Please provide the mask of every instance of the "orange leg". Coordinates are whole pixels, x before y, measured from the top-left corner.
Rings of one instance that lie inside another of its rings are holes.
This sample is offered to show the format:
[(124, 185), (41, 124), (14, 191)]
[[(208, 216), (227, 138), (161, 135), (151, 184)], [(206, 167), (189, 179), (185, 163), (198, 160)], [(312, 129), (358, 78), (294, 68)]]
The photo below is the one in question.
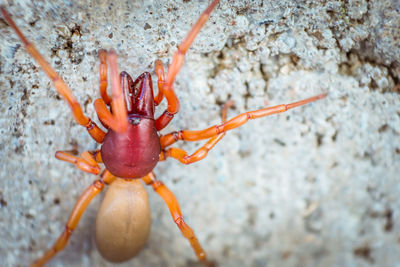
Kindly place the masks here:
[[(158, 93), (154, 100), (156, 105), (160, 104), (164, 97), (164, 83), (165, 85), (164, 69), (161, 61), (160, 60), (156, 60), (155, 65), (155, 70), (158, 77)], [(170, 113), (169, 113), (167, 109), (162, 115), (155, 120), (155, 126), (158, 132), (162, 129), (173, 119), (174, 115)]]
[(0, 7), (3, 16), (6, 21), (13, 29), (16, 33), (25, 47), (27, 51), (36, 61), (51, 80), (54, 86), (58, 92), (64, 99), (68, 103), (70, 107), (74, 118), (77, 123), (85, 127), (94, 140), (102, 144), (105, 134), (91, 119), (83, 114), (82, 109), (80, 105), (65, 82), (54, 70), (38, 51), (33, 44), (28, 41), (19, 29), (3, 7)]
[(107, 105), (110, 105), (112, 101), (112, 98), (108, 95), (107, 90), (108, 81), (107, 80), (107, 51), (102, 49), (99, 52), (99, 56), (100, 62), (99, 66), (100, 80), (100, 84), (99, 88), (100, 94), (102, 98)]
[(117, 56), (115, 51), (111, 50), (108, 54), (108, 58), (110, 67), (111, 85), (112, 93), (112, 101), (111, 105), (114, 117), (114, 120), (112, 124), (107, 124), (114, 130), (120, 132), (126, 132), (128, 126), (128, 122), (126, 106), (125, 102), (120, 85), (120, 74), (118, 70), (117, 60)]
[[(102, 98), (97, 99), (94, 103), (95, 109), (100, 120), (104, 125), (108, 126), (115, 131), (123, 133), (127, 130), (128, 124), (127, 110), (123, 94), (121, 89), (120, 82), (119, 73), (117, 63), (117, 56), (114, 50), (107, 52), (101, 49), (100, 54), (101, 60), (107, 59), (110, 67), (111, 85), (112, 91), (112, 95), (111, 108), (113, 113), (110, 112), (107, 107), (108, 96), (105, 91), (101, 92)], [(100, 64), (100, 68), (104, 68), (105, 64), (104, 62)], [(104, 79), (104, 75), (103, 77), (100, 79)]]
[(178, 148), (170, 148), (166, 150), (163, 150), (160, 155), (160, 161), (162, 161), (169, 157), (175, 158), (184, 164), (190, 164), (201, 160), (205, 158), (210, 150), (224, 137), (225, 133), (222, 133), (212, 138), (204, 145), (194, 153), (192, 155), (188, 155), (188, 154), (185, 150)]
[[(160, 157), (160, 161), (164, 160), (168, 157), (172, 157), (178, 160), (184, 164), (190, 164), (196, 162), (205, 158), (210, 150), (225, 136), (226, 132), (223, 132), (213, 137), (204, 145), (193, 154), (189, 156), (186, 151), (182, 149), (178, 148), (170, 148), (161, 152)], [(222, 123), (226, 122), (228, 108), (232, 106), (235, 103), (232, 101), (228, 101), (224, 106), (222, 110)]]
[(155, 105), (159, 105), (160, 104), (164, 97), (164, 92), (165, 76), (164, 69), (162, 61), (157, 59), (155, 62), (155, 71), (158, 78), (158, 93), (156, 97), (154, 99)]
[[(108, 129), (112, 125), (116, 123), (115, 119), (111, 112), (109, 110), (107, 106), (105, 101), (101, 98), (99, 98), (94, 101), (95, 112), (96, 111), (98, 118), (104, 127)], [(113, 127), (118, 127), (114, 125)]]
[(206, 254), (199, 242), (193, 231), (184, 221), (180, 208), (179, 204), (176, 198), (173, 194), (161, 181), (157, 180), (153, 172), (151, 172), (141, 179), (148, 185), (151, 185), (156, 192), (161, 196), (167, 205), (169, 209), (174, 221), (177, 225), (181, 231), (184, 237), (188, 239), (197, 257), (201, 261), (206, 261)]
[(209, 138), (215, 136), (219, 134), (239, 127), (244, 124), (251, 119), (255, 119), (270, 115), (287, 111), (289, 109), (309, 103), (326, 97), (326, 94), (322, 94), (296, 102), (288, 104), (283, 104), (254, 111), (250, 111), (239, 115), (233, 118), (225, 123), (218, 125), (212, 126), (206, 129), (197, 131), (184, 130), (176, 132), (161, 136), (160, 140), (162, 149), (174, 143), (179, 140), (192, 141), (196, 141)]
[(101, 98), (99, 98), (94, 101), (94, 105), (96, 113), (100, 122), (103, 126), (105, 128), (108, 130), (110, 128), (109, 125), (103, 120), (112, 120), (112, 115), (108, 109), (107, 106), (106, 102)]
[(194, 40), (197, 35), (209, 17), (211, 12), (215, 7), (218, 4), (219, 0), (214, 0), (208, 7), (201, 15), (184, 40), (180, 45), (174, 55), (171, 63), (168, 69), (167, 76), (163, 89), (164, 94), (168, 102), (168, 106), (164, 113), (157, 119), (156, 128), (158, 131), (164, 128), (173, 119), (174, 115), (178, 112), (179, 108), (179, 101), (172, 87), (175, 79), (183, 64), (186, 52), (187, 52)]
[(90, 202), (97, 194), (101, 192), (105, 184), (111, 184), (116, 178), (106, 170), (102, 173), (101, 178), (95, 181), (82, 193), (80, 197), (75, 204), (75, 205), (65, 226), (65, 229), (52, 247), (46, 251), (44, 255), (33, 263), (31, 267), (37, 266), (41, 266), (47, 263), (50, 259), (54, 257), (56, 253), (64, 249), (73, 231), (76, 227), (81, 217), (88, 206)]
[(81, 157), (77, 157), (66, 151), (57, 151), (55, 155), (56, 158), (73, 164), (79, 169), (85, 172), (90, 173), (97, 175), (100, 173), (100, 168), (98, 164), (98, 162), (102, 163), (101, 154), (100, 155), (100, 150), (97, 150), (93, 151), (86, 151), (81, 154)]
[[(110, 106), (112, 103), (112, 98), (108, 95), (107, 90), (107, 84), (108, 86), (107, 77), (107, 51), (102, 49), (99, 52), (100, 66), (99, 64), (100, 74), (100, 90), (101, 100), (100, 98), (95, 101), (94, 104), (98, 117), (101, 123), (105, 128), (109, 129), (111, 124), (113, 129), (117, 129), (122, 126), (118, 126), (119, 123), (117, 118), (112, 115), (107, 106)], [(119, 116), (123, 117), (124, 111), (122, 110)], [(116, 97), (120, 97), (117, 91)], [(118, 73), (118, 69), (116, 72)]]

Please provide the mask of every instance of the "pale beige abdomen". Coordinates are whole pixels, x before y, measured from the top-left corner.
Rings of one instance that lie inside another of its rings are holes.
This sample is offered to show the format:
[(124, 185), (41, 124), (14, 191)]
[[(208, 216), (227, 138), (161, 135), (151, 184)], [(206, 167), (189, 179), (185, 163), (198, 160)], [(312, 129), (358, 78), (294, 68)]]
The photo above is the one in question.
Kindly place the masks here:
[(99, 251), (106, 260), (113, 262), (120, 262), (125, 261), (135, 256), (141, 249), (144, 245), (148, 237), (151, 224), (150, 210), (149, 206), (147, 193), (140, 181), (135, 179), (129, 181), (121, 179), (116, 179), (109, 187), (98, 214), (96, 222), (96, 242)]

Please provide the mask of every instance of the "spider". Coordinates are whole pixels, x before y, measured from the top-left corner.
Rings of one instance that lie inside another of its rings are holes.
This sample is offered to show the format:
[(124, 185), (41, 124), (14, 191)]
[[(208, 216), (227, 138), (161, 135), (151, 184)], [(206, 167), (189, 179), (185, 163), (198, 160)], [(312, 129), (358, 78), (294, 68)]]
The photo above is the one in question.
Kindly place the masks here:
[[(25, 37), (2, 6), (1, 11), (4, 18), (16, 33), (28, 52), (37, 62), (50, 79), (58, 92), (69, 105), (76, 122), (85, 127), (92, 138), (101, 145), (100, 149), (82, 152), (79, 158), (67, 151), (56, 151), (56, 158), (73, 164), (82, 171), (101, 176), (80, 195), (73, 209), (62, 233), (52, 247), (45, 252), (43, 256), (35, 261), (31, 266), (43, 266), (64, 248), (91, 200), (104, 189), (105, 185), (109, 186), (96, 220), (96, 241), (98, 249), (104, 258), (112, 262), (122, 262), (134, 257), (140, 250), (146, 241), (150, 230), (150, 210), (146, 192), (140, 180), (151, 187), (160, 195), (167, 205), (174, 221), (190, 244), (199, 261), (207, 263), (206, 254), (192, 229), (185, 222), (178, 202), (174, 195), (161, 181), (156, 179), (153, 170), (158, 162), (171, 157), (186, 165), (204, 159), (210, 150), (223, 138), (227, 131), (239, 127), (248, 121), (281, 112), (324, 98), (327, 94), (322, 94), (289, 104), (283, 104), (243, 113), (227, 121), (227, 110), (234, 102), (227, 102), (222, 111), (222, 124), (212, 126), (203, 130), (182, 130), (160, 135), (159, 131), (166, 127), (179, 111), (179, 101), (173, 89), (173, 83), (183, 64), (186, 53), (219, 1), (214, 0), (201, 15), (175, 53), (165, 75), (163, 64), (160, 60), (155, 60), (155, 72), (157, 76), (158, 93), (154, 98), (151, 74), (147, 72), (143, 73), (134, 81), (126, 71), (118, 72), (116, 51), (99, 50), (100, 68), (100, 82), (99, 89), (101, 97), (93, 103), (99, 120), (106, 130), (102, 130), (88, 117), (84, 115), (81, 107), (66, 84), (37, 50)], [(185, 150), (169, 146), (180, 140), (195, 141), (209, 139), (196, 153), (189, 155)], [(167, 109), (158, 118), (154, 118), (155, 106), (159, 105), (165, 97), (168, 104)], [(107, 94), (108, 78), (108, 67), (111, 86), (111, 96)], [(99, 164), (104, 164), (105, 168), (101, 169)]]

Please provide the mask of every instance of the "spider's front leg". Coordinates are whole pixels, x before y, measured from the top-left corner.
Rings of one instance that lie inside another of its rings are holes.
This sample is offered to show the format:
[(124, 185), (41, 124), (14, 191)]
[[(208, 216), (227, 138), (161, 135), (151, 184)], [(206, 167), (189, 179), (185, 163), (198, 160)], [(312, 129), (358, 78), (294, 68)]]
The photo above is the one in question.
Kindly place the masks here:
[(90, 203), (93, 198), (99, 193), (103, 190), (104, 186), (110, 184), (117, 178), (107, 171), (104, 171), (99, 179), (93, 182), (81, 195), (75, 204), (75, 205), (65, 226), (65, 230), (63, 232), (51, 248), (45, 252), (45, 254), (31, 265), (31, 267), (42, 266), (55, 256), (55, 254), (64, 249), (73, 231), (76, 227), (79, 222), (81, 217)]
[(107, 76), (107, 69), (108, 71), (107, 64), (107, 51), (103, 50), (100, 50), (98, 54), (99, 54), (99, 58), (100, 62), (99, 67), (100, 78), (100, 82), (99, 89), (101, 97), (105, 103), (105, 104), (109, 106), (112, 102), (112, 98), (108, 95), (107, 90), (108, 83)]
[(157, 87), (158, 85), (158, 93), (154, 100), (156, 106), (160, 104), (164, 97), (164, 90), (165, 78), (165, 74), (163, 65), (162, 61), (157, 59), (155, 62), (155, 72), (158, 78)]
[[(99, 50), (100, 64), (100, 93), (102, 98), (97, 99), (94, 103), (95, 109), (101, 123), (108, 128), (109, 127), (115, 131), (122, 133), (126, 132), (128, 125), (127, 108), (121, 88), (121, 82), (123, 81), (119, 74), (117, 62), (117, 54), (112, 50), (108, 52), (104, 50)], [(110, 66), (110, 70), (112, 94), (112, 98), (109, 97), (106, 91), (107, 81), (107, 61)], [(112, 113), (108, 110), (107, 105), (111, 105)]]
[[(172, 86), (176, 77), (182, 66), (184, 61), (185, 56), (188, 50), (192, 44), (195, 38), (200, 31), (203, 26), (207, 21), (209, 17), (211, 12), (215, 7), (218, 4), (219, 0), (214, 0), (200, 16), (184, 40), (179, 46), (173, 57), (167, 73), (167, 77), (162, 90), (163, 93), (168, 102), (168, 107), (164, 112), (156, 121), (156, 129), (159, 131), (167, 126), (174, 116), (179, 110), (179, 101), (174, 91)], [(157, 69), (158, 67), (160, 70), (160, 67), (156, 65), (156, 73), (159, 73)], [(157, 100), (159, 100), (157, 95)]]
[(51, 80), (54, 86), (58, 92), (62, 97), (69, 105), (73, 116), (76, 122), (81, 125), (85, 127), (93, 139), (99, 143), (102, 143), (105, 135), (105, 132), (100, 129), (90, 118), (84, 115), (82, 109), (80, 105), (65, 82), (55, 71), (50, 65), (43, 57), (38, 51), (33, 44), (28, 41), (16, 25), (4, 8), (0, 6), (0, 9), (5, 20), (13, 29), (16, 33), (21, 41), (24, 45), (27, 51), (36, 61)]
[[(100, 129), (90, 118), (84, 115), (81, 106), (73, 94), (71, 90), (65, 82), (50, 65), (38, 51), (34, 45), (28, 41), (16, 25), (4, 8), (0, 7), (1, 12), (4, 18), (9, 25), (16, 33), (28, 52), (36, 61), (52, 82), (57, 91), (68, 104), (72, 112), (73, 117), (78, 124), (85, 127), (93, 139), (99, 143), (103, 142), (106, 133)], [(107, 52), (102, 49), (99, 53), (100, 59), (100, 95), (101, 93), (103, 103), (111, 104), (113, 111), (113, 115), (106, 118), (108, 125), (114, 130), (120, 132), (125, 132), (128, 126), (126, 109), (120, 86), (118, 69), (116, 59), (116, 53), (113, 51)], [(112, 99), (106, 94), (107, 80), (107, 67), (106, 60), (109, 59), (112, 93)]]

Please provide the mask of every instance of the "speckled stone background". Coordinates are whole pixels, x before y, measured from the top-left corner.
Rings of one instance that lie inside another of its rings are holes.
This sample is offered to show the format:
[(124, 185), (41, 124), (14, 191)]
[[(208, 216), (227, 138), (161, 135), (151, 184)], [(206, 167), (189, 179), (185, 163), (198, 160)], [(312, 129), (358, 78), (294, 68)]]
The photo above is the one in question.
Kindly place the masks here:
[[(229, 111), (229, 117), (270, 105), (292, 102), (324, 92), (330, 93), (326, 99), (284, 113), (253, 121), (229, 133), (203, 161), (186, 167), (171, 159), (158, 165), (155, 170), (158, 177), (168, 185), (180, 201), (185, 218), (194, 229), (211, 259), (221, 266), (400, 266), (400, 97), (399, 93), (400, 71), (400, 1), (331, 0), (325, 1), (240, 1), (222, 0), (190, 50), (174, 87), (181, 101), (181, 111), (163, 133), (181, 129), (201, 129), (220, 121), (220, 107), (229, 99), (235, 100), (236, 106)], [(96, 177), (79, 171), (71, 165), (54, 159), (54, 151), (78, 148), (79, 152), (99, 147), (72, 119), (69, 109), (56, 93), (49, 80), (23, 48), (13, 32), (0, 17), (0, 266), (26, 266), (45, 251), (59, 236), (77, 197)], [(119, 55), (119, 67), (136, 77), (143, 71), (153, 72), (154, 59), (159, 58), (166, 64), (191, 26), (209, 1), (58, 1), (1, 1), (26, 35), (67, 82), (83, 106), (85, 113), (95, 118), (93, 102), (98, 96), (98, 50), (114, 48)], [(120, 266), (193, 266), (196, 262), (194, 253), (173, 222), (163, 201), (148, 188), (153, 218), (151, 234), (146, 246), (138, 257)], [(93, 240), (93, 228), (100, 197), (91, 204), (66, 248), (50, 262), (48, 266), (112, 266), (100, 257)], [(178, 146), (193, 152), (204, 142), (182, 143)]]

